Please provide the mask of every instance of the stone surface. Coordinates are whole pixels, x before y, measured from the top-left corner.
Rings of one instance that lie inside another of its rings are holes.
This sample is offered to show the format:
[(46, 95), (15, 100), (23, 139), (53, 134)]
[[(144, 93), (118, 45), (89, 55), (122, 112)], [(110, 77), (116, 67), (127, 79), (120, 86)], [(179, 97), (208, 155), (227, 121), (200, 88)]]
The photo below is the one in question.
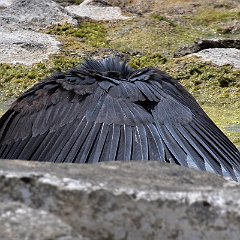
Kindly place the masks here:
[(83, 239), (80, 235), (73, 231), (73, 229), (55, 216), (43, 210), (38, 210), (30, 208), (23, 204), (16, 202), (8, 201), (10, 202), (6, 202), (0, 203), (0, 239), (5, 240), (13, 240), (17, 239), (32, 240), (79, 240)]
[(181, 57), (189, 54), (196, 53), (202, 50), (208, 49), (223, 48), (235, 48), (240, 50), (240, 40), (238, 39), (204, 39), (195, 43), (194, 45), (190, 46), (185, 46), (180, 49), (176, 52), (175, 51), (174, 57)]
[(217, 65), (221, 66), (226, 65), (231, 65), (236, 68), (239, 69), (240, 69), (240, 50), (233, 48), (210, 48), (212, 49), (208, 49), (202, 50), (196, 53), (192, 54), (192, 56), (196, 56), (201, 58), (204, 61), (208, 61), (212, 62)]
[(49, 35), (32, 31), (24, 30), (20, 30), (12, 31), (6, 28), (0, 27), (0, 63), (10, 63), (14, 64), (19, 63), (27, 65), (31, 65), (35, 63), (40, 62), (43, 60), (48, 59), (49, 55), (53, 54), (58, 52), (60, 43), (54, 38)]
[(48, 27), (52, 25), (68, 23), (76, 24), (78, 22), (64, 10), (64, 8), (59, 5), (55, 2), (51, 0), (37, 1), (39, 0), (12, 0), (11, 4), (6, 8), (0, 9), (0, 26), (4, 26), (13, 29), (17, 29), (21, 28), (28, 29), (32, 29), (36, 30)]
[[(158, 162), (113, 162), (89, 165), (73, 164), (57, 164), (7, 160), (0, 160), (0, 201), (3, 207), (0, 207), (0, 211), (5, 214), (0, 214), (0, 222), (4, 223), (4, 218), (11, 225), (11, 217), (5, 218), (6, 212), (5, 205), (10, 208), (10, 215), (15, 211), (16, 218), (19, 218), (19, 208), (44, 218), (45, 214), (57, 219), (56, 224), (64, 224), (70, 234), (78, 234), (90, 239), (128, 239), (148, 240), (161, 239), (188, 240), (197, 239), (239, 239), (240, 229), (240, 184), (216, 176), (168, 164), (162, 164)], [(48, 230), (53, 226), (50, 223)]]
[(199, 41), (195, 44), (191, 46), (185, 46), (177, 51), (176, 53), (175, 51), (174, 57), (180, 57), (188, 55), (189, 56), (195, 56), (199, 57), (204, 61), (209, 61), (215, 64), (220, 66), (227, 65), (231, 65), (239, 70), (240, 66), (240, 40), (238, 39), (204, 39), (200, 41)]
[(3, 8), (5, 8), (11, 5), (12, 4), (12, 0), (0, 0), (0, 9)]
[(79, 5), (71, 5), (66, 7), (66, 10), (70, 12), (72, 14), (74, 14), (80, 17), (87, 17), (97, 21), (106, 20), (124, 20), (131, 19), (131, 17), (126, 16), (122, 15), (121, 9), (119, 7), (103, 6), (99, 6), (99, 4), (95, 5), (92, 5), (95, 3), (91, 0), (87, 0), (85, 1)]

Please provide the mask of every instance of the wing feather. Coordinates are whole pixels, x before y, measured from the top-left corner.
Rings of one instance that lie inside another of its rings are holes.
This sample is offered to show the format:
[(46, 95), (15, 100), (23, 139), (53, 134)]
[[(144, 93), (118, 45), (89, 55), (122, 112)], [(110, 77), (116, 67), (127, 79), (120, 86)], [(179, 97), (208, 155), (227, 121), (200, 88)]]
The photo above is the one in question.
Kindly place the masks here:
[(88, 163), (113, 160), (153, 160), (164, 161), (232, 177), (235, 181), (240, 172), (240, 153), (230, 141), (209, 118), (194, 99), (180, 84), (165, 73), (155, 69), (132, 70), (126, 63), (120, 63), (115, 59), (101, 61), (89, 60), (84, 64), (65, 73), (61, 73), (51, 76), (24, 93), (3, 116), (0, 120), (0, 158), (21, 158), (42, 161)]

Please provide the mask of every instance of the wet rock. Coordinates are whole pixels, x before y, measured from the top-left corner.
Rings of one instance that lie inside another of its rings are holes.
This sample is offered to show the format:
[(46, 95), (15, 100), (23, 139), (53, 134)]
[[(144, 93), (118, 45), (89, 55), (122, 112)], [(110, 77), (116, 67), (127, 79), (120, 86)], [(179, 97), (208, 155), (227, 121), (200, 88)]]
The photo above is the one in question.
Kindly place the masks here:
[(6, 28), (0, 27), (0, 63), (10, 63), (14, 64), (18, 63), (27, 65), (31, 65), (35, 63), (40, 62), (43, 60), (48, 59), (49, 55), (53, 54), (58, 52), (60, 43), (49, 35), (41, 33), (25, 30), (19, 30), (13, 31)]
[(79, 5), (75, 5), (67, 6), (66, 9), (68, 11), (72, 14), (76, 15), (83, 18), (87, 17), (91, 19), (99, 21), (104, 20), (124, 20), (131, 19), (131, 17), (126, 16), (122, 15), (121, 9), (118, 7), (114, 7), (108, 6), (110, 5), (106, 3), (104, 7), (104, 1), (98, 2), (100, 1), (96, 2), (91, 0), (85, 0), (84, 2)]
[(52, 25), (68, 23), (75, 24), (78, 22), (73, 19), (74, 18), (55, 2), (51, 0), (37, 1), (39, 0), (12, 0), (10, 5), (6, 8), (0, 10), (0, 26), (4, 26), (13, 29), (17, 29), (21, 28), (26, 29), (32, 29), (36, 30), (48, 27)]
[[(240, 213), (240, 185), (217, 176), (177, 166), (155, 162), (131, 162), (127, 163), (119, 162), (96, 164), (58, 164), (7, 160), (0, 160), (0, 201), (3, 206), (0, 211), (6, 213), (6, 205), (10, 210), (10, 216), (13, 212), (17, 213), (17, 219), (23, 219), (19, 215), (23, 211), (17, 209), (22, 208), (35, 214), (44, 220), (47, 215), (50, 222), (57, 217), (56, 224), (63, 225), (70, 235), (78, 234), (91, 239), (129, 239), (147, 239), (172, 239), (176, 240), (207, 239), (239, 239), (240, 229), (239, 221)], [(5, 218), (4, 214), (0, 214), (0, 222), (11, 225), (11, 217)], [(51, 229), (55, 224), (48, 224), (48, 231), (56, 234)], [(40, 224), (39, 229), (37, 225), (35, 234), (42, 229)], [(55, 237), (47, 239), (59, 239)], [(27, 216), (24, 221), (28, 222)]]

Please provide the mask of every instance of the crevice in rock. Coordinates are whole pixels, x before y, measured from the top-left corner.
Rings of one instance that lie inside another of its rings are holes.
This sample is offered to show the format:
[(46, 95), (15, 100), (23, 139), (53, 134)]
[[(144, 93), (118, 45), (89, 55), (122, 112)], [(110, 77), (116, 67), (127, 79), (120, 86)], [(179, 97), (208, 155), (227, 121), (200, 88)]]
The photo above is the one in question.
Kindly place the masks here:
[(185, 56), (189, 54), (196, 53), (200, 51), (205, 49), (216, 48), (233, 48), (240, 49), (240, 40), (238, 39), (204, 39), (191, 46), (185, 46), (181, 48), (175, 53), (174, 52), (174, 57), (181, 57)]

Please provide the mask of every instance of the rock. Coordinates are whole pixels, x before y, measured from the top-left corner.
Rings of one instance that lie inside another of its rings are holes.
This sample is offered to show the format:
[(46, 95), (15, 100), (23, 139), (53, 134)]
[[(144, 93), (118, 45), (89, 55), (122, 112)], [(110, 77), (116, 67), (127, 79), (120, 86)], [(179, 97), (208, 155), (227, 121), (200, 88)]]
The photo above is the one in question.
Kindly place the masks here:
[(12, 4), (12, 0), (0, 0), (0, 9), (3, 8), (5, 8), (11, 5)]
[(27, 65), (31, 65), (35, 63), (40, 62), (45, 59), (47, 59), (50, 54), (58, 53), (60, 43), (49, 35), (41, 33), (25, 30), (19, 30), (13, 31), (6, 28), (0, 27), (0, 63), (10, 63), (14, 64), (19, 63)]
[(44, 210), (38, 210), (30, 208), (23, 204), (16, 202), (8, 201), (10, 202), (6, 202), (0, 203), (0, 239), (9, 240), (17, 239), (32, 240), (79, 240), (83, 239), (80, 235), (73, 231), (73, 229), (63, 222), (60, 219)]
[[(84, 2), (79, 5), (71, 5), (66, 7), (65, 9), (71, 13), (80, 17), (87, 17), (97, 21), (106, 20), (124, 20), (131, 19), (131, 17), (125, 16), (123, 16), (120, 8), (118, 7), (113, 7), (107, 6), (108, 4), (106, 3), (106, 6), (100, 5), (91, 0), (85, 0)], [(95, 3), (96, 5), (93, 4)]]
[(211, 49), (206, 49), (193, 54), (192, 55), (192, 56), (196, 56), (201, 58), (204, 61), (209, 61), (219, 66), (227, 65), (231, 65), (236, 68), (239, 69), (240, 69), (240, 50), (233, 48), (213, 48)]
[(222, 25), (218, 27), (217, 32), (221, 34), (240, 34), (240, 22), (238, 21), (235, 22), (230, 24), (225, 24), (227, 23), (220, 24)]
[[(187, 240), (210, 239), (228, 239), (235, 240), (239, 239), (240, 229), (239, 223), (240, 213), (240, 191), (239, 184), (214, 175), (173, 165), (156, 162), (113, 162), (97, 164), (57, 164), (8, 160), (0, 160), (0, 200), (1, 204), (0, 211), (0, 222), (11, 227), (12, 231), (18, 231), (19, 221), (26, 227), (30, 218), (33, 217), (33, 222), (28, 224), (30, 229), (34, 229), (35, 236), (42, 232), (44, 221), (49, 222), (47, 230), (54, 235), (47, 239), (58, 239), (56, 233), (61, 225), (74, 238), (76, 234), (91, 239), (128, 239), (148, 240), (161, 239)], [(16, 226), (12, 224), (13, 220), (11, 216), (15, 216), (18, 222)], [(27, 234), (28, 228), (23, 227), (22, 234)], [(38, 227), (34, 222), (36, 218), (40, 218)], [(20, 216), (22, 211), (26, 214), (24, 219)], [(9, 214), (6, 208), (10, 209)], [(7, 212), (10, 217), (6, 217)]]
[(83, 2), (85, 0), (53, 0), (62, 6), (65, 7), (71, 5), (75, 5), (73, 4), (77, 5)]
[(37, 30), (39, 29), (46, 28), (52, 25), (68, 23), (77, 24), (77, 21), (64, 10), (64, 8), (59, 6), (58, 4), (51, 0), (37, 1), (39, 0), (12, 0), (11, 5), (4, 9), (0, 10), (0, 26), (4, 26), (15, 30), (20, 28)]
[(235, 48), (240, 50), (240, 40), (238, 39), (204, 39), (195, 43), (194, 45), (190, 46), (185, 46), (180, 49), (176, 52), (175, 51), (174, 57), (181, 57), (189, 54), (196, 53), (200, 51), (205, 49), (216, 48)]
[(210, 61), (217, 65), (221, 66), (226, 65), (231, 65), (235, 67), (236, 68), (240, 68), (240, 40), (236, 39), (204, 39), (206, 40), (202, 40), (191, 46), (186, 46), (174, 53), (174, 57), (180, 57), (188, 55), (189, 56), (195, 56), (200, 57), (204, 61)]

